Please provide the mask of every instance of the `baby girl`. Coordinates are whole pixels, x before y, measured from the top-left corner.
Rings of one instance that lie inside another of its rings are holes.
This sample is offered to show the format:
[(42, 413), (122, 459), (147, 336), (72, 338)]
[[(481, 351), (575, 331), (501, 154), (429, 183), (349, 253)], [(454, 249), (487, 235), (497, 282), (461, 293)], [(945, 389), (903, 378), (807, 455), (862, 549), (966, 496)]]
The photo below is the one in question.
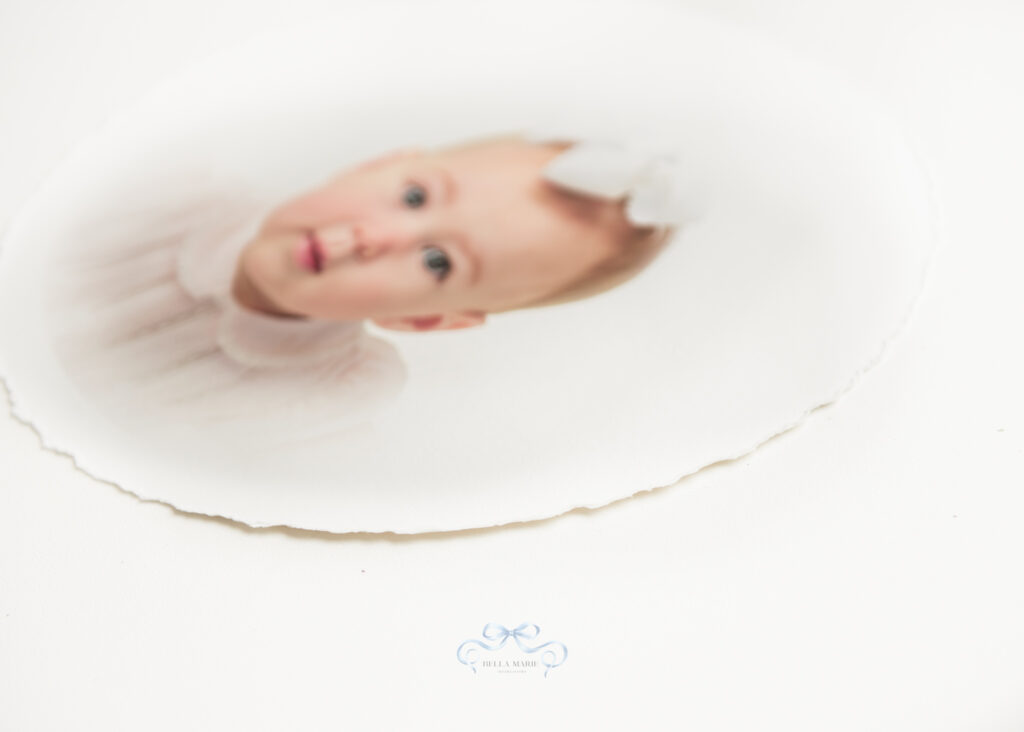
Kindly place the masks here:
[[(669, 235), (650, 158), (610, 146), (506, 136), (430, 151), (399, 151), (360, 165), (277, 207), (255, 202), (237, 184), (158, 186), (158, 199), (174, 203), (175, 212), (146, 202), (135, 217), (114, 213), (116, 226), (100, 226), (76, 242), (76, 257), (53, 263), (68, 279), (52, 312), (67, 337), (59, 345), (67, 371), (92, 398), (104, 399), (121, 420), (137, 412), (141, 424), (160, 422), (184, 427), (246, 424), (238, 433), (253, 441), (264, 421), (272, 438), (300, 439), (360, 422), (400, 391), (407, 371), (394, 345), (367, 332), (365, 320), (386, 329), (420, 331), (455, 329), (483, 324), (489, 314), (574, 300), (609, 289), (637, 273), (658, 253)], [(153, 420), (159, 410), (169, 418)]]
[(665, 241), (668, 230), (654, 226), (637, 226), (627, 219), (622, 198), (598, 196), (554, 184), (542, 177), (542, 171), (571, 147), (567, 142), (533, 142), (519, 137), (503, 137), (435, 151), (401, 151), (361, 165), (274, 210), (240, 255), (232, 287), (233, 299), (249, 309), (273, 315), (343, 320), (370, 319), (380, 327), (399, 330), (459, 329), (484, 323), (487, 314), (581, 298), (607, 289), (630, 277), (650, 261)]

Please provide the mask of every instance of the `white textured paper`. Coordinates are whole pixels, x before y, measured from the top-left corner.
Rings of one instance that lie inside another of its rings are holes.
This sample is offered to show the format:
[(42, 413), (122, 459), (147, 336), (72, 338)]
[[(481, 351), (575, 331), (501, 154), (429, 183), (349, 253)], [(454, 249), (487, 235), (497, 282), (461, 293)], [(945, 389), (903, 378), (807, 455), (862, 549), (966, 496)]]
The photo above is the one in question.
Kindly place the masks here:
[[(907, 317), (922, 280), (934, 233), (926, 186), (911, 152), (887, 117), (835, 80), (742, 34), (666, 8), (641, 7), (629, 17), (573, 2), (545, 9), (546, 25), (525, 21), (530, 14), (452, 3), (406, 10), (398, 26), (381, 8), (317, 21), (315, 28), (253, 43), (197, 66), (114, 121), (59, 170), (14, 223), (0, 258), (0, 364), (19, 416), (35, 424), (48, 446), (71, 454), (88, 473), (188, 511), (228, 517), (254, 525), (287, 525), (320, 530), (413, 532), (457, 529), (547, 517), (580, 506), (596, 506), (679, 479), (714, 462), (744, 454), (841, 394), (876, 360)], [(257, 454), (190, 435), (133, 429), (72, 385), (39, 307), (48, 282), (42, 256), (64, 245), (69, 222), (110, 206), (121, 193), (198, 160), (281, 198), (383, 150), (553, 124), (580, 136), (624, 138), (673, 150), (688, 167), (694, 214), (663, 256), (638, 278), (606, 295), (578, 303), (496, 317), (481, 329), (437, 334), (387, 335), (406, 361), (408, 379), (400, 398), (356, 432)], [(480, 14), (480, 33), (467, 35), (465, 17)]]

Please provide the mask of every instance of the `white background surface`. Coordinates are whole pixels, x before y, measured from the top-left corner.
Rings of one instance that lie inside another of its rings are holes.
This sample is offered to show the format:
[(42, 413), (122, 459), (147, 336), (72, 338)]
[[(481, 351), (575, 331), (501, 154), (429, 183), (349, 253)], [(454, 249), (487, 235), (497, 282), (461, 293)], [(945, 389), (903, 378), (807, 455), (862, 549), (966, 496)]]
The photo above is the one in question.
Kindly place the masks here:
[[(944, 200), (948, 240), (940, 247), (924, 297), (907, 333), (850, 394), (741, 461), (715, 466), (680, 484), (606, 507), (506, 528), (404, 538), (385, 535), (328, 536), (288, 530), (249, 530), (228, 522), (192, 517), (135, 498), (77, 473), (68, 459), (40, 451), (35, 433), (7, 416), (0, 425), (0, 730), (356, 729), (650, 728), (824, 730), (1024, 730), (1024, 496), (1024, 399), (1020, 293), (1024, 151), (1024, 8), (1016, 2), (789, 3), (770, 8), (753, 0), (686, 4), (764, 32), (836, 68), (892, 106), (925, 146)], [(35, 3), (3, 0), (0, 11), (0, 226), (5, 223), (84, 132), (184, 61), (329, 5), (311, 0)], [(477, 677), (455, 660), (455, 648), (490, 621), (512, 626), (524, 621), (540, 624), (541, 639), (565, 642), (570, 658), (547, 677)]]

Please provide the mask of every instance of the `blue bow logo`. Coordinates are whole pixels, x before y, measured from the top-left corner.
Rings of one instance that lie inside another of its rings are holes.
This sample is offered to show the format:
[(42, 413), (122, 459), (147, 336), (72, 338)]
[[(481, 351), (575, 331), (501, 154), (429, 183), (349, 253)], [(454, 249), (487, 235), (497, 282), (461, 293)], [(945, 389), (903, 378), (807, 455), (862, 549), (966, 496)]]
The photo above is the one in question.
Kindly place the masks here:
[(567, 657), (567, 648), (563, 643), (556, 641), (549, 641), (538, 646), (532, 647), (523, 642), (535, 640), (540, 633), (540, 628), (535, 624), (523, 623), (511, 630), (500, 624), (489, 623), (483, 627), (482, 637), (493, 644), (474, 639), (469, 639), (460, 644), (457, 650), (457, 659), (462, 663), (469, 666), (476, 674), (477, 649), (481, 648), (487, 651), (495, 651), (503, 647), (511, 637), (520, 650), (526, 653), (535, 653), (541, 650), (540, 661), (545, 666), (544, 677), (551, 669), (563, 664)]

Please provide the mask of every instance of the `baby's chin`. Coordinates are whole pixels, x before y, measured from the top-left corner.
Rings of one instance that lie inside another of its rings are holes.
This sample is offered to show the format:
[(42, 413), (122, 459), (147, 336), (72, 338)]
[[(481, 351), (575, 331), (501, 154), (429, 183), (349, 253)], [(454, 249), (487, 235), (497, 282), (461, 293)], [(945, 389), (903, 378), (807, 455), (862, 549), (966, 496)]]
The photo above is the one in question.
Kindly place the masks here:
[(287, 292), (297, 284), (297, 274), (294, 266), (290, 267), (275, 248), (266, 246), (266, 242), (256, 241), (247, 246), (240, 254), (236, 268), (235, 280), (243, 282), (257, 298), (285, 311), (291, 311), (284, 301), (288, 299)]

